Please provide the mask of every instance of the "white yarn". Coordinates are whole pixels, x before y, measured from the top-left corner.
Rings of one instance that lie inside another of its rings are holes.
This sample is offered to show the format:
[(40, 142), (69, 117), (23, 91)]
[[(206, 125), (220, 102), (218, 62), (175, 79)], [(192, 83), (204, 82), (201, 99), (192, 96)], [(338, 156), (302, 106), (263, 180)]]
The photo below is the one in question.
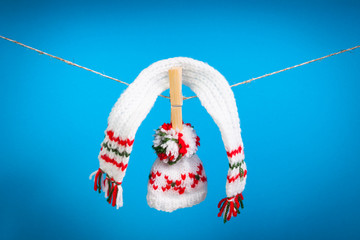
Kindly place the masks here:
[(90, 181), (92, 179), (94, 175), (99, 171), (98, 170), (94, 171), (94, 172), (90, 174), (89, 179)]
[(101, 180), (100, 185), (101, 183), (101, 188), (102, 188), (104, 192), (106, 187), (106, 181), (107, 183), (106, 178), (106, 174), (102, 174), (101, 177), (100, 182)]
[(117, 209), (123, 206), (123, 189), (121, 185), (118, 185), (118, 191), (116, 201), (116, 207)]
[[(240, 126), (236, 103), (233, 93), (226, 79), (216, 70), (206, 63), (189, 58), (177, 57), (156, 62), (143, 70), (135, 80), (125, 91), (120, 97), (114, 106), (108, 119), (108, 127), (105, 132), (109, 131), (113, 131), (115, 137), (122, 139), (134, 139), (136, 132), (138, 128), (149, 112), (154, 104), (159, 94), (169, 88), (168, 69), (175, 67), (181, 67), (182, 71), (183, 83), (194, 91), (221, 131), (221, 135), (227, 152), (232, 152), (241, 147), (242, 152), (228, 158), (230, 165), (238, 164), (243, 161), (244, 157)], [(126, 170), (122, 171), (111, 163), (105, 161), (100, 157), (105, 154), (116, 161), (116, 163), (128, 164), (129, 157), (120, 156), (104, 147), (99, 155), (100, 165), (101, 169), (118, 182), (122, 182)], [(247, 176), (235, 178), (239, 172), (239, 168), (237, 166), (234, 171), (229, 168), (228, 177), (236, 179), (231, 182), (227, 181), (226, 186), (226, 191), (228, 198), (240, 193), (244, 190)], [(133, 146), (121, 146), (112, 142), (111, 147), (121, 152), (125, 150), (130, 153)], [(103, 143), (110, 142), (107, 135)], [(246, 168), (246, 164), (242, 164)]]
[(104, 184), (103, 188), (102, 186), (103, 190), (103, 191), (105, 194), (104, 193), (105, 198), (108, 198), (108, 196), (109, 182), (107, 181), (105, 181)]

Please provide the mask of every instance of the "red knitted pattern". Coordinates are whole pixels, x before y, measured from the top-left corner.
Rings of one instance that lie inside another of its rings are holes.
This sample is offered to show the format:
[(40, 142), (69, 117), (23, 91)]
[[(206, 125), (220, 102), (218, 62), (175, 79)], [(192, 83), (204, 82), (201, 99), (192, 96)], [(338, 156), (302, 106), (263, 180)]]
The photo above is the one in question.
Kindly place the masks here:
[[(186, 186), (183, 186), (183, 181), (186, 179), (187, 175), (185, 174), (181, 174), (181, 178), (179, 179), (171, 179), (166, 175), (158, 171), (154, 172), (151, 172), (149, 176), (149, 184), (152, 185), (153, 189), (156, 190), (160, 187), (159, 186), (154, 184), (156, 178), (161, 176), (165, 179), (167, 184), (166, 185), (161, 187), (161, 191), (165, 192), (169, 190), (173, 190), (179, 193), (180, 195), (184, 193), (186, 189)], [(197, 169), (196, 174), (192, 173), (188, 173), (189, 178), (193, 180), (191, 186), (191, 188), (195, 188), (199, 183), (199, 181), (206, 182), (207, 180), (206, 176), (203, 175), (203, 168), (202, 164), (198, 164), (198, 171)]]
[(245, 175), (241, 176), (241, 173), (239, 173), (236, 175), (232, 177), (228, 176), (227, 177), (227, 181), (228, 179), (229, 183), (233, 182), (240, 177), (245, 177), (247, 173), (247, 169), (246, 171), (245, 169), (244, 174)]
[(125, 171), (128, 165), (129, 164), (123, 164), (123, 162), (118, 163), (116, 160), (111, 158), (105, 154), (103, 155), (101, 155), (101, 157), (105, 162), (110, 163), (121, 169), (123, 171)]
[(236, 149), (232, 151), (228, 152), (227, 151), (227, 156), (231, 158), (232, 157), (236, 156), (236, 155), (241, 153), (242, 151), (242, 146), (241, 145)]
[(117, 143), (122, 146), (132, 146), (134, 142), (134, 138), (133, 140), (127, 139), (121, 139), (118, 137), (114, 137), (114, 132), (110, 130), (106, 132), (108, 137), (109, 137), (110, 140)]
[(199, 181), (206, 182), (207, 180), (206, 176), (203, 176), (203, 168), (202, 164), (199, 164), (198, 166), (198, 170), (196, 171), (197, 175), (196, 175), (192, 173), (188, 173), (189, 176), (192, 180), (193, 178), (193, 185), (192, 183), (191, 188), (195, 188), (198, 185)]

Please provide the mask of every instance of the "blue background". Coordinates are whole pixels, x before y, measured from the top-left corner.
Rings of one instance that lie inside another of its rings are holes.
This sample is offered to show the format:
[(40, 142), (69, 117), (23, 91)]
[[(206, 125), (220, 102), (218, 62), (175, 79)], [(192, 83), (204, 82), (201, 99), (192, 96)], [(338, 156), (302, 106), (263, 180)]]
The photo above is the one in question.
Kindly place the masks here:
[[(209, 182), (207, 199), (199, 205), (168, 214), (149, 208), (146, 202), (147, 177), (156, 156), (151, 148), (154, 130), (164, 122), (169, 122), (169, 101), (160, 97), (148, 116), (138, 130), (127, 174), (124, 180), (124, 207), (116, 210), (108, 205), (103, 196), (93, 192), (93, 182), (88, 180), (88, 175), (99, 167), (97, 157), (110, 110), (126, 86), (47, 57), (0, 39), (0, 156), (1, 160), (0, 239), (281, 239), (358, 239), (360, 234), (359, 179), (360, 157), (360, 107), (360, 49), (234, 88), (241, 124), (248, 170), (248, 182), (244, 192), (245, 208), (238, 217), (225, 224), (217, 216), (217, 203), (225, 194), (225, 186), (228, 163), (219, 130), (197, 99), (185, 101), (183, 109), (184, 121), (192, 123), (201, 139), (201, 146), (198, 153), (204, 164)], [(73, 3), (65, 1), (2, 1), (0, 7), (0, 34), (131, 83), (142, 69), (154, 62), (168, 57), (185, 56), (204, 61), (218, 69), (232, 84), (360, 44), (360, 1), (200, 1), (167, 1), (159, 2), (137, 1), (118, 2), (106, 1), (86, 1)], [(191, 91), (185, 87), (184, 95), (192, 95)]]

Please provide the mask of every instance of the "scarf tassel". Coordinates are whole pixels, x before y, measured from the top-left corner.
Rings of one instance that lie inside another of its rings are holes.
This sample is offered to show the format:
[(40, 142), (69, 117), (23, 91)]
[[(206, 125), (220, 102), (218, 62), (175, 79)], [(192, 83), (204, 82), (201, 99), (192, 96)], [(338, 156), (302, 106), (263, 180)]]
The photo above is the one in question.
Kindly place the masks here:
[(218, 208), (220, 208), (220, 210), (218, 214), (218, 218), (219, 217), (223, 215), (224, 220), (224, 224), (225, 223), (230, 220), (232, 216), (235, 217), (238, 215), (236, 214), (240, 214), (240, 208), (244, 208), (243, 201), (244, 198), (243, 197), (242, 193), (240, 193), (233, 197), (227, 197), (221, 200), (218, 205)]
[(118, 208), (123, 206), (123, 201), (122, 197), (123, 191), (121, 184), (122, 183), (117, 183), (111, 179), (99, 168), (99, 169), (90, 175), (90, 181), (95, 174), (94, 185), (94, 190), (99, 192), (100, 194), (102, 189), (105, 194), (105, 198), (107, 198), (107, 202), (113, 206)]
[(91, 174), (89, 178), (91, 180), (94, 175), (95, 175), (94, 184), (94, 190), (99, 192), (100, 194), (101, 192), (101, 190), (102, 186), (101, 181), (103, 173), (101, 169), (99, 167), (99, 169)]

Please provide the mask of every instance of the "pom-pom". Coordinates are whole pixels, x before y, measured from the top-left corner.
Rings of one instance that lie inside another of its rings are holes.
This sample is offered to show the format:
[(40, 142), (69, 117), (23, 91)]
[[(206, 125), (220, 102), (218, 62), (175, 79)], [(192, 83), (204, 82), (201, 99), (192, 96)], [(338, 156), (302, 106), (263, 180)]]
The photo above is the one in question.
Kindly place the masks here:
[(184, 157), (190, 157), (196, 153), (198, 145), (200, 147), (200, 139), (197, 135), (193, 127), (188, 123), (183, 125), (182, 131), (175, 130), (171, 124), (165, 123), (157, 129), (155, 134), (155, 138), (152, 146), (160, 160), (171, 165), (174, 164)]

